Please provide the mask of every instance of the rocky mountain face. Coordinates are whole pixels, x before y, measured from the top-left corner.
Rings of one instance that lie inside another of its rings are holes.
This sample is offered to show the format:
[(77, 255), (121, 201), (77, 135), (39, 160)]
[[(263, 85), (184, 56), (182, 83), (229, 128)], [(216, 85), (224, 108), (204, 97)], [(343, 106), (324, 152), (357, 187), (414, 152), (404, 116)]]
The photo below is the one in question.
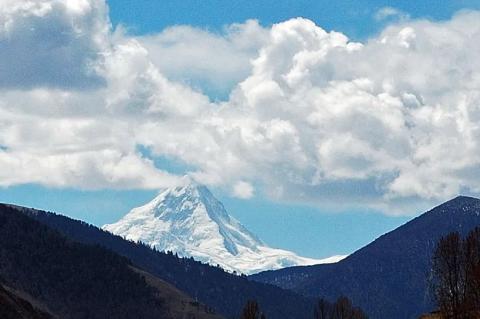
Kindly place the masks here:
[(241, 273), (250, 274), (265, 270), (276, 269), (293, 266), (318, 264), (339, 261), (344, 256), (336, 256), (321, 260), (301, 257), (290, 251), (272, 248), (264, 243), (228, 213), (221, 202), (205, 187), (189, 180), (184, 186), (164, 190), (150, 202), (143, 206), (135, 208), (117, 222), (113, 224), (105, 225), (103, 229), (133, 241), (140, 241), (161, 251), (171, 251), (182, 257), (192, 257), (196, 260), (208, 263), (212, 265), (218, 265), (227, 270)]

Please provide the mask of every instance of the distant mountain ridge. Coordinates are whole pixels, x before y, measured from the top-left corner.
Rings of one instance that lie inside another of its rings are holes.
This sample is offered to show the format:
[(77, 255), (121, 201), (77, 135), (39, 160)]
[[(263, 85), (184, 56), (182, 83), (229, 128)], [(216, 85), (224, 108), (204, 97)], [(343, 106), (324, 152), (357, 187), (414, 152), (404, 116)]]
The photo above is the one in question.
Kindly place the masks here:
[[(51, 253), (59, 254), (59, 246), (49, 241), (34, 239), (39, 237), (37, 232), (50, 234), (40, 224), (56, 230), (66, 237), (75, 248), (74, 241), (92, 246), (84, 250), (102, 256), (105, 252), (98, 247), (108, 248), (131, 261), (128, 272), (122, 272), (132, 280), (131, 267), (138, 267), (139, 274), (145, 273), (146, 281), (158, 287), (168, 283), (187, 293), (195, 299), (210, 306), (228, 318), (237, 317), (247, 299), (256, 299), (269, 318), (282, 319), (298, 319), (311, 318), (315, 299), (321, 296), (333, 301), (340, 295), (346, 295), (373, 319), (387, 318), (392, 319), (414, 318), (433, 309), (428, 287), (431, 254), (439, 237), (453, 231), (457, 231), (464, 235), (474, 227), (480, 225), (480, 200), (469, 197), (458, 197), (433, 209), (380, 238), (336, 264), (295, 267), (265, 272), (248, 277), (229, 274), (217, 268), (188, 259), (179, 258), (172, 254), (155, 251), (144, 245), (125, 240), (86, 223), (55, 214), (22, 207), (0, 204), (0, 268), (0, 277), (13, 271), (14, 277), (10, 275), (4, 278), (11, 282), (15, 278), (21, 278), (25, 285), (43, 281), (40, 270), (59, 275), (58, 268), (52, 273), (50, 267), (34, 267), (29, 258), (35, 259), (36, 254), (58, 262), (68, 274), (79, 274), (92, 268), (87, 264), (94, 262), (99, 266), (111, 264), (99, 262), (94, 258), (71, 264)], [(108, 253), (101, 258), (116, 260), (114, 268), (122, 269), (127, 261)], [(42, 250), (24, 250), (28, 245), (39, 244)], [(35, 225), (26, 218), (19, 218), (19, 212), (39, 222)], [(264, 283), (272, 283), (294, 291), (284, 290)], [(55, 297), (47, 306), (51, 308), (57, 301)], [(15, 248), (19, 239), (22, 243), (22, 249)], [(26, 275), (34, 277), (25, 281)], [(56, 314), (59, 308), (52, 307)], [(55, 287), (50, 283), (46, 287)], [(100, 302), (94, 298), (91, 302)], [(29, 269), (35, 270), (31, 275)], [(29, 244), (25, 246), (25, 239)]]
[(335, 256), (321, 260), (297, 256), (294, 252), (269, 247), (227, 212), (223, 205), (206, 187), (186, 178), (185, 185), (164, 190), (150, 202), (143, 206), (135, 208), (117, 222), (103, 226), (103, 229), (131, 240), (143, 242), (161, 251), (171, 251), (183, 257), (192, 257), (200, 261), (215, 265), (219, 265), (226, 270), (249, 274), (264, 270), (284, 268), (289, 266), (318, 264), (338, 261), (345, 256)]
[(480, 224), (480, 200), (472, 197), (460, 196), (443, 204), (438, 206), (379, 238), (336, 264), (286, 268), (280, 270), (263, 272), (249, 277), (255, 280), (276, 285), (309, 296), (322, 296), (332, 300), (340, 295), (345, 295), (352, 299), (353, 303), (360, 306), (373, 319), (395, 319), (414, 318), (433, 309), (432, 296), (429, 289), (429, 277), (431, 266), (431, 258), (435, 245), (440, 237), (456, 230), (463, 235)]

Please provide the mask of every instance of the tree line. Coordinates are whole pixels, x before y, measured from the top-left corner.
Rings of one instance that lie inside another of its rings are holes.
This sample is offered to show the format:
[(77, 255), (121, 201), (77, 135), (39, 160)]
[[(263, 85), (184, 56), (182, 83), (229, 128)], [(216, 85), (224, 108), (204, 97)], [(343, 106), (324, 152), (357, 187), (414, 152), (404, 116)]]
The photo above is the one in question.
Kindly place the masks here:
[(438, 241), (433, 255), (432, 266), (432, 286), (439, 313), (442, 318), (449, 319), (476, 319), (480, 318), (480, 227), (475, 227), (466, 237), (462, 238), (458, 232), (453, 232), (443, 237)]
[[(319, 299), (315, 306), (313, 313), (313, 319), (368, 319), (365, 313), (358, 307), (354, 307), (351, 301), (346, 296), (340, 296), (333, 304), (323, 298)], [(258, 303), (254, 300), (248, 300), (244, 307), (240, 319), (266, 319), (266, 315), (262, 312)]]

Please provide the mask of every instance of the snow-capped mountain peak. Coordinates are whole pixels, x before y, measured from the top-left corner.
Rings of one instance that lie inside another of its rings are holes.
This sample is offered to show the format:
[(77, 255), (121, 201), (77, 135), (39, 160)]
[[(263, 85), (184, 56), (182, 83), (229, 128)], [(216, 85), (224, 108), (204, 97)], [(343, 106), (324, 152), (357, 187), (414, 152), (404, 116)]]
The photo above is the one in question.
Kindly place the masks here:
[(228, 213), (221, 202), (215, 198), (208, 188), (189, 179), (185, 179), (184, 185), (164, 190), (150, 202), (143, 206), (135, 208), (117, 222), (113, 224), (104, 225), (104, 229), (133, 241), (141, 241), (160, 250), (175, 252), (181, 256), (188, 257), (215, 265), (219, 265), (228, 270), (240, 272), (248, 274), (264, 270), (281, 268), (289, 266), (333, 262), (339, 260), (343, 256), (337, 256), (327, 260), (317, 260), (300, 257), (291, 252), (278, 249), (270, 248)]

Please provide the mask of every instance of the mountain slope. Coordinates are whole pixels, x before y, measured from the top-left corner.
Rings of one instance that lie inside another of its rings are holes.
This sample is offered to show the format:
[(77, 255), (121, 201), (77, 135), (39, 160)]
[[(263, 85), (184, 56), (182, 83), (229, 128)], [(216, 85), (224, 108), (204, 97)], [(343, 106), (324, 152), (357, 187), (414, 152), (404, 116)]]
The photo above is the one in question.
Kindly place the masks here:
[(238, 318), (247, 300), (253, 299), (257, 300), (268, 318), (283, 319), (311, 319), (315, 298), (304, 297), (290, 291), (279, 288), (275, 286), (252, 281), (244, 276), (238, 276), (225, 272), (220, 268), (201, 263), (189, 258), (180, 258), (171, 253), (158, 252), (143, 244), (129, 241), (81, 221), (71, 219), (62, 215), (21, 207), (14, 207), (19, 211), (52, 228), (57, 230), (71, 240), (91, 245), (99, 245), (128, 258), (136, 266), (174, 286), (197, 300), (214, 308), (216, 312), (224, 315), (229, 318)]
[(132, 269), (143, 277), (148, 285), (155, 288), (159, 297), (165, 302), (165, 306), (168, 308), (168, 312), (171, 317), (176, 318), (214, 319), (221, 319), (222, 317), (216, 314), (211, 307), (202, 304), (188, 296), (186, 294), (170, 284), (147, 272), (132, 266)]
[(390, 319), (416, 318), (421, 314), (432, 310), (432, 297), (429, 292), (428, 279), (431, 267), (431, 257), (436, 243), (441, 236), (453, 231), (457, 231), (464, 235), (470, 230), (480, 224), (480, 200), (469, 197), (458, 197), (439, 206), (385, 235), (336, 264), (304, 267), (295, 267), (261, 273), (250, 277), (261, 282), (270, 283), (310, 296), (324, 296), (332, 300), (340, 295), (347, 295), (373, 319), (392, 318)]
[(155, 199), (143, 206), (134, 209), (117, 222), (102, 227), (106, 230), (130, 240), (143, 242), (162, 251), (171, 251), (183, 257), (192, 257), (199, 261), (220, 266), (225, 269), (248, 274), (270, 269), (275, 269), (298, 265), (308, 265), (339, 261), (340, 256), (322, 260), (300, 257), (291, 252), (269, 247), (231, 216), (227, 212), (221, 202), (216, 199), (206, 187), (191, 181), (187, 181), (185, 186), (167, 189), (160, 193)]
[[(184, 318), (185, 314), (174, 311), (168, 306), (172, 304), (160, 296), (167, 292), (147, 283), (144, 275), (132, 269), (131, 263), (125, 258), (111, 251), (96, 245), (87, 245), (69, 240), (59, 233), (22, 213), (22, 209), (0, 204), (0, 275), (5, 284), (17, 291), (22, 291), (47, 307), (60, 318), (71, 319), (137, 318), (141, 319), (156, 318)], [(208, 314), (203, 308), (198, 311), (207, 315), (201, 318), (219, 318)]]
[(0, 285), (0, 318), (5, 319), (53, 319), (53, 317), (48, 313), (41, 310), (37, 308), (24, 298), (1, 284)]

